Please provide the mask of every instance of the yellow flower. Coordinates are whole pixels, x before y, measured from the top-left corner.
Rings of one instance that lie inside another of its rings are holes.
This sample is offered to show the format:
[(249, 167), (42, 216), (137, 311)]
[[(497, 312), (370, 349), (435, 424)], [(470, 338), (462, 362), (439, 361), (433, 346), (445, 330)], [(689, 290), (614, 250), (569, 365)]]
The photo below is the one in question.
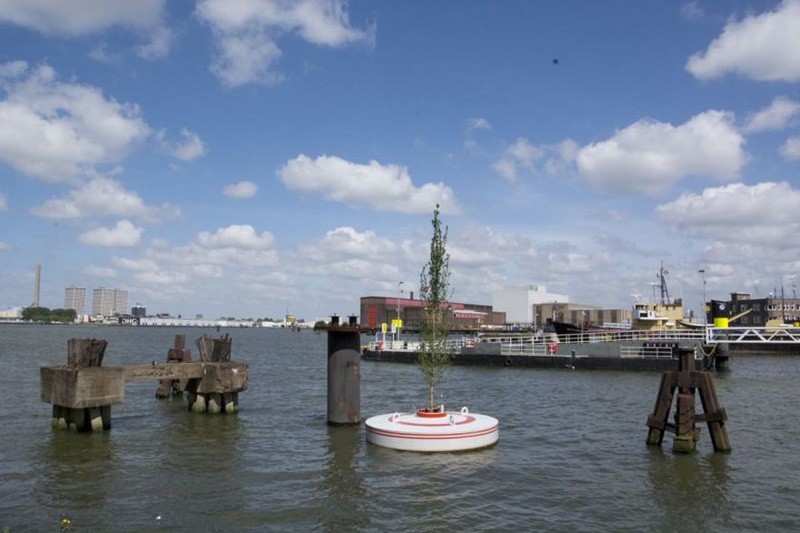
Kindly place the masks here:
[(71, 523), (71, 520), (67, 517), (62, 517), (60, 523), (61, 527), (64, 528), (68, 527)]

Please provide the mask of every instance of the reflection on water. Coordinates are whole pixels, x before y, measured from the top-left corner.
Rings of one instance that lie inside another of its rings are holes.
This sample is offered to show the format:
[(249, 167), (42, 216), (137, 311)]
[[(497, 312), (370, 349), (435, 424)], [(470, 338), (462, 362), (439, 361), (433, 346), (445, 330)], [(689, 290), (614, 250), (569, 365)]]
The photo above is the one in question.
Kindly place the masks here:
[[(707, 452), (701, 450), (703, 444), (710, 446), (710, 442), (703, 442), (703, 434), (697, 450), (694, 454), (674, 454), (656, 447), (648, 447), (650, 457), (648, 478), (656, 509), (667, 529), (675, 529), (682, 524), (686, 524), (686, 518), (691, 516), (693, 529), (702, 530), (715, 530), (730, 529), (732, 512), (729, 483), (730, 473), (730, 454)], [(669, 443), (670, 435), (666, 435), (664, 444), (665, 448)]]
[(328, 511), (324, 516), (324, 530), (329, 531), (345, 531), (363, 528), (369, 524), (368, 512), (364, 503), (366, 492), (356, 464), (357, 454), (364, 443), (359, 426), (328, 426), (328, 456), (320, 486), (321, 496), (325, 497)]
[(47, 516), (47, 522), (55, 528), (61, 518), (66, 516), (80, 523), (87, 510), (105, 507), (124, 481), (124, 477), (120, 475), (121, 463), (109, 433), (77, 433), (65, 431), (50, 431), (35, 447), (33, 453), (37, 458), (35, 471), (30, 473), (34, 482), (31, 495), (36, 503)]

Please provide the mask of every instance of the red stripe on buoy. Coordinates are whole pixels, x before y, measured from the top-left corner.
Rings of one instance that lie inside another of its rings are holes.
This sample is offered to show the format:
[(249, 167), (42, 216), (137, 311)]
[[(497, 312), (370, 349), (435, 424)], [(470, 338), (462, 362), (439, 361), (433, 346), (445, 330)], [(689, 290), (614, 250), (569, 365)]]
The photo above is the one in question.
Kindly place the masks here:
[[(456, 425), (461, 425), (474, 422), (476, 418), (470, 415), (466, 415), (463, 421), (456, 422), (452, 424), (448, 422), (438, 423), (434, 424), (428, 423), (419, 423), (395, 419), (390, 416), (388, 421), (393, 423), (410, 426), (427, 427), (446, 427)], [(457, 416), (465, 416), (460, 414)]]
[(412, 433), (402, 433), (370, 427), (367, 430), (377, 435), (393, 438), (405, 439), (424, 440), (460, 439), (482, 436), (492, 433), (498, 430), (498, 424), (488, 429), (478, 431), (452, 434), (434, 434)]

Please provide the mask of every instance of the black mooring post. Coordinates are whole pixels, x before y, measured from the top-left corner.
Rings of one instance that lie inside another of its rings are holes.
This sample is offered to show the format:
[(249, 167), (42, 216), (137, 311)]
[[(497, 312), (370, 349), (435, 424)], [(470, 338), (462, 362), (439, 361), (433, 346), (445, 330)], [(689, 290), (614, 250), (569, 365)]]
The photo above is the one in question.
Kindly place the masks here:
[(720, 372), (729, 370), (730, 349), (728, 341), (728, 335), (724, 333), (718, 335), (718, 342), (716, 346), (716, 351), (714, 359), (715, 369)]
[(327, 402), (328, 424), (337, 425), (360, 424), (360, 329), (352, 316), (349, 325), (345, 326), (339, 325), (339, 317), (333, 316), (328, 331), (328, 389)]

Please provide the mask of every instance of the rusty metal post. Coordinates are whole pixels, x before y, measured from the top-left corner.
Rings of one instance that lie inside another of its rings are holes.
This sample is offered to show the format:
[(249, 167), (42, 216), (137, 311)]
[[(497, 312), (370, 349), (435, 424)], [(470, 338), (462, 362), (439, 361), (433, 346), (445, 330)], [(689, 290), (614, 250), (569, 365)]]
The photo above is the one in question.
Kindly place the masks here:
[(333, 316), (328, 331), (328, 354), (327, 377), (328, 381), (327, 404), (328, 424), (337, 425), (360, 424), (360, 329), (352, 318), (347, 326), (339, 325), (339, 317)]

